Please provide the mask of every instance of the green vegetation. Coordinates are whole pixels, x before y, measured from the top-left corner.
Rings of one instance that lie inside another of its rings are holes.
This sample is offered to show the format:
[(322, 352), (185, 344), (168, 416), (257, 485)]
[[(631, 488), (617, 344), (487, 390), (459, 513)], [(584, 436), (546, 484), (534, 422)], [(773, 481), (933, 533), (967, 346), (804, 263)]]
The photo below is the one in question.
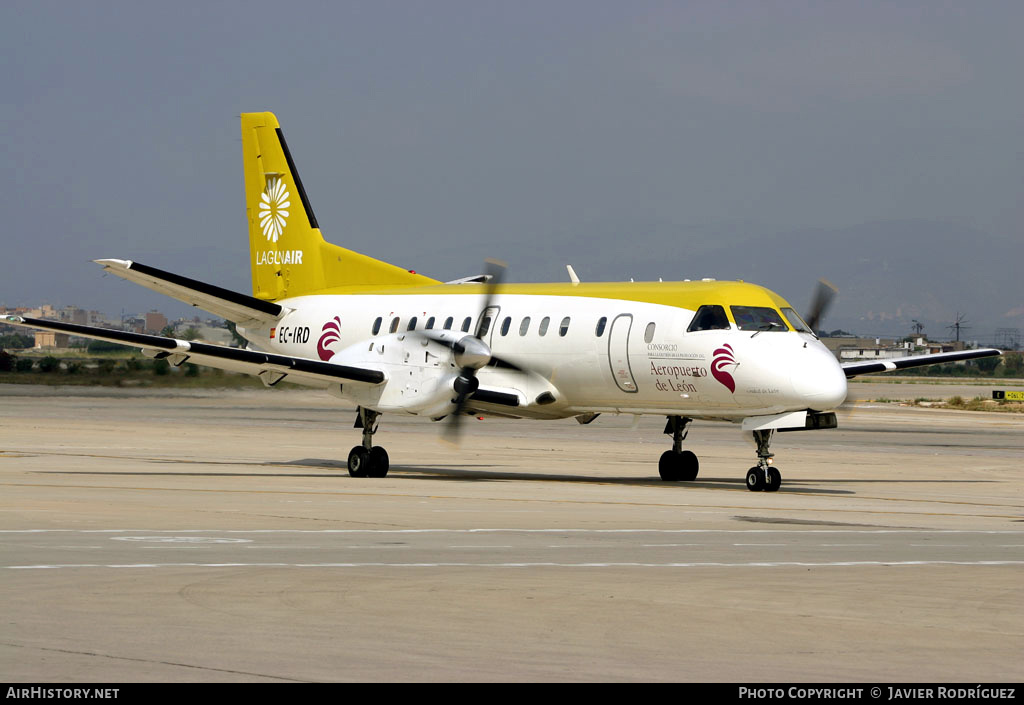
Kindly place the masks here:
[(38, 363), (38, 367), (41, 372), (47, 373), (51, 373), (57, 370), (60, 366), (60, 360), (50, 354), (40, 360)]
[(981, 396), (977, 396), (967, 401), (961, 395), (956, 395), (944, 400), (933, 398), (918, 397), (911, 401), (907, 401), (882, 397), (870, 400), (876, 403), (898, 404), (902, 406), (908, 406), (938, 409), (945, 409), (1009, 413), (1024, 413), (1024, 403), (1004, 400), (995, 400)]
[(226, 321), (226, 327), (231, 334), (233, 343), (241, 348), (245, 348), (249, 341), (247, 340), (237, 332), (237, 325), (232, 321)]
[(987, 411), (1017, 413), (1024, 413), (1024, 403), (989, 399), (979, 396), (969, 400), (965, 400), (959, 396), (954, 396), (944, 402), (941, 407), (961, 410), (976, 411)]
[[(262, 382), (254, 376), (229, 372), (187, 363), (178, 368), (170, 365), (163, 359), (151, 359), (123, 346), (115, 346), (117, 354), (100, 351), (96, 357), (85, 357), (70, 351), (60, 356), (30, 354), (0, 350), (0, 384), (29, 384), (137, 387), (234, 388), (247, 387), (262, 388)], [(290, 386), (286, 380), (283, 385)]]
[(19, 349), (32, 348), (34, 345), (34, 337), (30, 335), (18, 334), (7, 334), (5, 335), (0, 335), (0, 349)]
[(87, 353), (91, 354), (104, 353), (122, 353), (126, 351), (126, 346), (111, 342), (97, 340), (91, 340), (88, 344), (86, 348)]

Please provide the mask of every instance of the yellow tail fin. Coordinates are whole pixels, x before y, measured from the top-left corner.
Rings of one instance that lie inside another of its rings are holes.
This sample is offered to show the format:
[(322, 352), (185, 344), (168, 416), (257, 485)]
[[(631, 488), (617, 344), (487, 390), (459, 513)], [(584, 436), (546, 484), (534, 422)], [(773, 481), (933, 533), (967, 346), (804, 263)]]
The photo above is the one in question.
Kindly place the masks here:
[(276, 118), (271, 112), (241, 114), (247, 216), (249, 228), (253, 296), (272, 301), (338, 287), (384, 288), (433, 284), (437, 281), (324, 241)]

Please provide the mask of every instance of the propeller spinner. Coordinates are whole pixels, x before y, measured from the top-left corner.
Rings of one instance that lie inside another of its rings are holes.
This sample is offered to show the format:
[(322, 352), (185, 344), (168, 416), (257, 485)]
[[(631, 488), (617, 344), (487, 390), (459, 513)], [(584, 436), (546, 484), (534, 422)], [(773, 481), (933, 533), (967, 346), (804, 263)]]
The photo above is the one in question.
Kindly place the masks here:
[[(507, 266), (504, 262), (488, 259), (484, 261), (486, 278), (483, 303), (474, 336), (468, 335), (451, 344), (456, 363), (461, 368), (454, 384), (454, 389), (457, 395), (453, 401), (455, 405), (445, 435), (449, 441), (457, 441), (460, 430), (461, 420), (468, 398), (480, 387), (476, 376), (478, 370), (495, 360), (488, 345), (481, 337), (486, 334), (488, 326), (484, 315), (490, 308)], [(516, 367), (500, 360), (503, 366)]]

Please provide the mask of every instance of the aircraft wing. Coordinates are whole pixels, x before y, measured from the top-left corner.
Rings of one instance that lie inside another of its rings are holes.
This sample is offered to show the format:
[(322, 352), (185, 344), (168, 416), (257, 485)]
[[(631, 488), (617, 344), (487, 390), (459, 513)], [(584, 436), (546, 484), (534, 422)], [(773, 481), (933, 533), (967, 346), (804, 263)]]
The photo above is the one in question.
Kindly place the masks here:
[(260, 376), (269, 385), (275, 384), (286, 376), (294, 382), (311, 386), (323, 387), (341, 382), (356, 382), (374, 385), (383, 383), (387, 377), (379, 370), (330, 363), (317, 360), (181, 340), (170, 338), (18, 316), (0, 316), (0, 322), (15, 325), (55, 331), (142, 348), (143, 352), (151, 357), (164, 358), (176, 365), (189, 361), (217, 368)]
[(115, 275), (212, 313), (244, 327), (255, 327), (273, 325), (281, 316), (284, 310), (279, 304), (274, 303), (195, 280), (129, 260), (101, 259), (94, 262), (102, 265), (105, 270)]
[(977, 349), (955, 352), (931, 354), (875, 361), (861, 361), (845, 363), (841, 365), (847, 378), (851, 378), (859, 375), (889, 371), (949, 362), (981, 358), (1002, 355), (1001, 351), (994, 349)]

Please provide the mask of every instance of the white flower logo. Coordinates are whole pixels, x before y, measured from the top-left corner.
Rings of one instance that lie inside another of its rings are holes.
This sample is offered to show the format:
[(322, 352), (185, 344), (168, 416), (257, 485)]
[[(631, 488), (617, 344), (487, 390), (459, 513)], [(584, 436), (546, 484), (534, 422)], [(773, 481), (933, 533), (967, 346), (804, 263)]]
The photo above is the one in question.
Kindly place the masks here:
[(268, 241), (277, 242), (283, 231), (289, 213), (288, 209), (290, 205), (289, 194), (283, 182), (277, 177), (268, 178), (266, 189), (261, 195), (262, 202), (259, 204), (261, 228)]

